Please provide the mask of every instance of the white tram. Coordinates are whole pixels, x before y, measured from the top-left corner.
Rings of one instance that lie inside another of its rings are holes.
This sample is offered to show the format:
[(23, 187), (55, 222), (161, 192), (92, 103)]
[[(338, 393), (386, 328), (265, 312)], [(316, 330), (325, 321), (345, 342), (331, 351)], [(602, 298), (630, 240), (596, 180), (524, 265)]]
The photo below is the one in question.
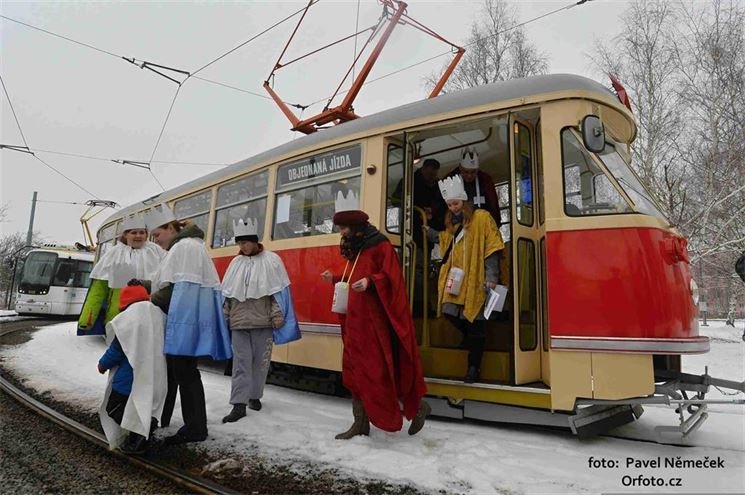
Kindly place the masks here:
[(80, 313), (90, 285), (90, 276), (95, 254), (67, 247), (48, 246), (30, 250), (25, 256), (20, 265), (17, 274), (17, 287), (15, 309), (19, 315), (45, 315), (76, 316)]

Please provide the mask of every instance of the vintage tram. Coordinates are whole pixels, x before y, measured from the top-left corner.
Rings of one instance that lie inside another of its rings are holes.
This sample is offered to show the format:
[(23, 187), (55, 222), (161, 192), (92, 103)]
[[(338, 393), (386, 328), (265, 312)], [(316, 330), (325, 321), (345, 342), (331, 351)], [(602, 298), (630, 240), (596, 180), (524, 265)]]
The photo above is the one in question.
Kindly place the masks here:
[[(413, 307), (425, 307), (415, 317), (430, 405), (438, 416), (570, 426), (576, 433), (592, 432), (632, 420), (640, 414), (640, 404), (674, 399), (678, 392), (660, 393), (664, 381), (676, 380), (675, 391), (699, 390), (681, 380), (680, 355), (709, 351), (709, 339), (698, 334), (697, 291), (690, 271), (685, 239), (670, 225), (629, 165), (636, 128), (632, 114), (613, 92), (591, 79), (572, 75), (546, 75), (483, 86), (405, 105), (308, 135), (125, 208), (105, 221), (98, 236), (101, 249), (114, 242), (115, 225), (125, 216), (166, 201), (180, 219), (190, 219), (205, 230), (207, 247), (221, 275), (238, 249), (233, 244), (233, 219), (258, 218), (261, 243), (281, 256), (289, 272), (303, 339), (274, 349), (272, 360), (277, 368), (294, 367), (298, 374), (341, 370), (342, 345), (337, 317), (331, 311), (331, 288), (318, 277), (323, 269), (342, 269), (338, 238), (331, 221), (336, 193), (354, 191), (371, 220), (398, 247)], [(429, 247), (416, 246), (413, 217), (423, 212), (412, 203), (413, 173), (423, 158), (435, 158), (441, 163), (440, 178), (456, 167), (465, 146), (478, 152), (481, 169), (490, 174), (500, 202), (502, 235), (506, 243), (503, 281), (509, 288), (507, 305), (499, 318), (488, 323), (488, 340), (479, 383), (463, 383), (467, 352), (459, 348), (460, 334), (435, 310), (437, 260), (431, 260)], [(693, 414), (684, 430), (704, 419), (700, 402), (689, 410)]]

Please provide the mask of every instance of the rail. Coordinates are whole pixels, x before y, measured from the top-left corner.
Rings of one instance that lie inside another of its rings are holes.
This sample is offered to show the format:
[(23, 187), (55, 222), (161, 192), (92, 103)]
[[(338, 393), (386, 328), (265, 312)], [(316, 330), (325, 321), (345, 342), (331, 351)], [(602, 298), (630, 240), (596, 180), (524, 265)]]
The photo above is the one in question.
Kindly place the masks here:
[[(239, 494), (210, 480), (196, 477), (185, 471), (138, 456), (131, 456), (115, 451), (110, 451), (111, 454), (136, 466), (147, 470), (157, 476), (173, 482), (184, 488), (186, 493), (195, 494)], [(101, 434), (63, 415), (40, 402), (18, 388), (0, 374), (0, 389), (24, 406), (41, 416), (55, 423), (64, 429), (97, 446), (108, 450), (108, 443), (105, 437)], [(22, 330), (20, 329), (11, 329), (1, 333), (0, 336)]]

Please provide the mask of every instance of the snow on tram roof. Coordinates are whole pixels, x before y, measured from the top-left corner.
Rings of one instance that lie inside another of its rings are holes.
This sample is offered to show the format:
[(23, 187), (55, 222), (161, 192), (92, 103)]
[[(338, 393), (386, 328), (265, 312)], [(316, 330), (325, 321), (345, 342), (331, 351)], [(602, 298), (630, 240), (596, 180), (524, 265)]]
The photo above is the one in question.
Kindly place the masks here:
[(582, 76), (567, 74), (552, 74), (498, 82), (441, 95), (435, 98), (417, 101), (353, 120), (294, 140), (228, 166), (168, 190), (154, 197), (123, 208), (107, 218), (102, 225), (145, 207), (166, 201), (192, 190), (198, 185), (218, 182), (224, 178), (231, 178), (241, 171), (246, 171), (275, 157), (288, 155), (325, 142), (336, 141), (375, 129), (386, 127), (398, 123), (415, 120), (431, 115), (443, 114), (461, 109), (485, 105), (490, 103), (570, 90), (595, 93), (613, 102), (617, 102), (617, 97), (612, 91), (593, 80)]

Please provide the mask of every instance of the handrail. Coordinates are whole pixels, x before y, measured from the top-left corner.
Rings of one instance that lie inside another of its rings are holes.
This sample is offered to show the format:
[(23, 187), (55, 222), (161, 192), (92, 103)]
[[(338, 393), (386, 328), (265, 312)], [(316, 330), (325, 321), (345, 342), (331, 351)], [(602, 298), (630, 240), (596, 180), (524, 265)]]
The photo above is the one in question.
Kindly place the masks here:
[[(414, 206), (414, 211), (420, 214), (422, 218), (423, 268), (423, 282), (422, 286), (423, 298), (423, 312), (422, 335), (422, 341), (421, 348), (429, 348), (430, 344), (428, 306), (428, 277), (430, 260), (427, 233), (428, 230), (427, 217), (425, 210), (420, 207)], [(411, 282), (416, 282), (413, 278)], [(411, 285), (415, 288), (415, 283)]]

